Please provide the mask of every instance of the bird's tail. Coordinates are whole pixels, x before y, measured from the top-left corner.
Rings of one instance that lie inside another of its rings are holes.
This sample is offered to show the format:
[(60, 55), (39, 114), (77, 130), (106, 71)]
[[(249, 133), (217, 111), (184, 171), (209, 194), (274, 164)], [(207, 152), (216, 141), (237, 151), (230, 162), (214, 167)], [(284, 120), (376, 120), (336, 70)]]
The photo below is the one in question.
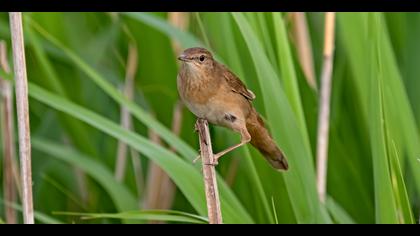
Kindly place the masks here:
[(283, 153), (276, 144), (266, 128), (262, 119), (255, 109), (253, 109), (249, 117), (247, 118), (246, 123), (247, 129), (251, 136), (251, 140), (250, 143), (256, 148), (260, 151), (260, 152), (271, 165), (274, 168), (278, 170), (288, 170), (288, 164), (286, 158)]

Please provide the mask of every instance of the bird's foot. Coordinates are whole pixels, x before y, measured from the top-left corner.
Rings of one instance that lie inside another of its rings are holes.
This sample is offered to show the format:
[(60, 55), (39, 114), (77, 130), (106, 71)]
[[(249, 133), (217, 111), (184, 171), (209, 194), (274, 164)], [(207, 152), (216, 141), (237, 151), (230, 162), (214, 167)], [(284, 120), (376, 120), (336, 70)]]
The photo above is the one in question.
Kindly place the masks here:
[(201, 118), (197, 118), (197, 119), (194, 126), (194, 131), (197, 132), (199, 131), (199, 123), (201, 120), (205, 120)]
[(214, 159), (213, 162), (209, 163), (204, 163), (205, 165), (216, 166), (218, 165), (218, 160), (216, 159)]
[[(208, 162), (204, 163), (204, 165), (217, 166), (218, 164), (218, 158), (214, 158), (213, 161), (214, 162)], [(200, 157), (202, 156), (200, 155), (196, 157), (193, 161), (194, 165), (198, 160), (203, 159)]]
[(213, 156), (212, 161), (209, 162), (211, 163), (203, 163), (206, 165), (217, 166), (218, 164), (218, 160), (220, 157), (219, 158), (217, 154)]

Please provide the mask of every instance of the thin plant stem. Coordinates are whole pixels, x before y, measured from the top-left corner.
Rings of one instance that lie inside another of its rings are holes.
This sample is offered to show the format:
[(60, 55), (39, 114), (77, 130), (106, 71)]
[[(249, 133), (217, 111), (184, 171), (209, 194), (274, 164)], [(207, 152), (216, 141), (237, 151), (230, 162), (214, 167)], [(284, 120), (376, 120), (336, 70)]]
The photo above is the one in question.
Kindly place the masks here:
[[(155, 164), (151, 163), (149, 167), (149, 174), (147, 190), (147, 198), (144, 205), (148, 208), (165, 209), (171, 209), (175, 195), (176, 186), (175, 185), (167, 174)], [(170, 24), (182, 30), (186, 30), (189, 22), (189, 13), (179, 12), (170, 12), (168, 15), (168, 20)], [(172, 132), (179, 137), (181, 131), (183, 116), (182, 117), (183, 104), (178, 100), (174, 106), (172, 124)], [(172, 46), (175, 53), (179, 55), (183, 49), (177, 41), (172, 41)], [(151, 139), (161, 145), (160, 137), (153, 133), (150, 133)], [(176, 152), (175, 148), (171, 146), (170, 149), (172, 152)], [(162, 223), (156, 221), (152, 223)], [(154, 201), (150, 200), (154, 197)]]
[(22, 13), (18, 12), (9, 12), (12, 44), (15, 79), (15, 88), (17, 108), (19, 145), (19, 149), (21, 169), (22, 191), (23, 219), (25, 224), (34, 224), (34, 218), (32, 190), (32, 179), (31, 156), (30, 127), (29, 120), (28, 90), (24, 43), (22, 21)]
[(292, 26), (294, 39), (296, 43), (296, 47), (298, 55), (298, 59), (308, 83), (312, 89), (317, 90), (316, 78), (315, 75), (311, 40), (306, 20), (306, 15), (302, 12), (294, 12), (290, 13), (291, 19), (293, 23)]
[[(175, 195), (175, 191), (176, 189), (175, 185), (167, 174), (158, 166), (154, 163), (151, 163), (149, 167), (149, 172), (147, 188), (146, 192), (147, 194), (144, 207), (147, 209), (171, 209)], [(183, 115), (182, 117), (183, 104), (178, 100), (174, 108), (172, 124), (172, 131), (176, 136), (180, 135), (182, 125)], [(149, 136), (152, 141), (160, 145), (163, 145), (159, 136), (154, 132), (150, 130)], [(175, 152), (176, 151), (174, 147), (170, 147), (171, 152)], [(154, 221), (151, 223), (160, 223), (162, 222)]]
[(202, 166), (204, 179), (206, 200), (207, 204), (209, 224), (222, 224), (222, 218), (220, 202), (219, 197), (218, 187), (216, 179), (216, 173), (215, 166), (211, 163), (214, 163), (214, 158), (211, 141), (210, 134), (207, 121), (203, 119), (198, 119), (196, 125), (196, 129), (199, 135), (200, 153), (202, 161)]
[[(189, 19), (190, 13), (184, 12), (169, 12), (168, 15), (168, 20), (170, 24), (184, 31), (186, 30), (189, 25)], [(172, 43), (172, 47), (177, 55), (179, 55), (183, 50), (183, 49), (178, 41), (174, 40), (172, 40), (171, 43)]]
[[(146, 192), (146, 197), (144, 203), (144, 209), (167, 209), (171, 206), (164, 206), (165, 202), (163, 201), (165, 193), (166, 188), (170, 183), (170, 179), (167, 175), (159, 166), (152, 162), (151, 162), (148, 169), (148, 175), (146, 189), (145, 194)], [(149, 129), (149, 139), (153, 142), (159, 145), (163, 145), (163, 144), (158, 134), (156, 134), (153, 130)], [(153, 220), (148, 223), (155, 224), (160, 224), (164, 222), (158, 221)]]
[[(6, 202), (11, 202), (15, 203), (17, 200), (17, 189), (15, 176), (18, 176), (15, 158), (15, 147), (13, 117), (13, 97), (12, 86), (9, 82), (0, 77), (0, 106), (2, 110), (0, 112), (1, 117), (0, 120), (2, 122), (1, 127), (1, 132), (3, 144), (4, 168), (3, 176), (4, 200)], [(8, 74), (10, 73), (10, 69), (7, 57), (6, 43), (4, 41), (0, 41), (0, 67)], [(5, 204), (5, 219), (7, 224), (17, 224), (17, 213), (15, 209), (9, 205)]]
[[(123, 23), (122, 26), (123, 31), (129, 40), (130, 41), (129, 45), (128, 54), (126, 65), (126, 73), (125, 84), (123, 90), (123, 92), (128, 99), (132, 100), (134, 99), (135, 77), (138, 67), (138, 52), (136, 40), (132, 33), (125, 23)], [(141, 197), (143, 192), (144, 186), (143, 170), (142, 167), (139, 153), (134, 149), (130, 147), (131, 160), (133, 168), (135, 180), (139, 202), (139, 208), (142, 204)], [(115, 176), (117, 180), (121, 182), (124, 178), (125, 174), (127, 149), (127, 145), (123, 142), (119, 142), (118, 145), (117, 158), (117, 162), (115, 172)], [(131, 115), (126, 107), (121, 107), (121, 126), (127, 129), (133, 130), (132, 118)], [(110, 13), (111, 19), (115, 22), (119, 20), (119, 15), (116, 13)], [(115, 53), (121, 64), (125, 64), (123, 60), (119, 53)]]
[(324, 58), (321, 80), (321, 95), (320, 108), (318, 118), (317, 150), (317, 186), (320, 202), (325, 203), (326, 195), (326, 182), (327, 176), (328, 154), (329, 128), (330, 104), (333, 62), (334, 41), (335, 29), (335, 13), (331, 12), (327, 12), (325, 19), (325, 27), (324, 50), (323, 54)]
[[(162, 209), (170, 209), (172, 206), (174, 200), (176, 187), (168, 175), (164, 184), (164, 192), (162, 202)], [(182, 102), (178, 101), (174, 106), (172, 124), (172, 131), (175, 135), (179, 136), (181, 132), (183, 117), (183, 110), (184, 106), (183, 106)], [(170, 150), (175, 153), (176, 152), (176, 148), (172, 146), (171, 145)], [(167, 175), (166, 172), (165, 175)]]
[[(134, 94), (134, 85), (135, 75), (137, 71), (138, 63), (138, 58), (137, 47), (135, 43), (130, 43), (129, 46), (127, 62), (126, 69), (126, 75), (124, 89), (124, 94), (129, 100), (133, 100)], [(127, 145), (123, 142), (119, 141), (118, 146), (115, 173), (115, 177), (118, 182), (122, 182), (125, 176), (126, 171), (127, 155)], [(121, 126), (126, 129), (131, 130), (132, 128), (132, 122), (131, 118), (130, 113), (126, 107), (122, 106), (121, 109)]]

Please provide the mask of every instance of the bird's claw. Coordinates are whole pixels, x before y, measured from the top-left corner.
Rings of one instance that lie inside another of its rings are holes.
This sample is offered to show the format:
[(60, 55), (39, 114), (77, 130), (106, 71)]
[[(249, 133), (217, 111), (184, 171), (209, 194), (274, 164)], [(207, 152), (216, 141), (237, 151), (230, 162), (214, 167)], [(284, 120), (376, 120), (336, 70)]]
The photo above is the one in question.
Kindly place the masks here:
[(216, 160), (211, 163), (204, 163), (204, 165), (213, 166), (217, 166), (218, 165), (218, 161)]
[[(204, 165), (217, 166), (218, 164), (218, 159), (216, 158), (214, 158), (214, 161), (209, 163), (204, 163)], [(201, 160), (201, 155), (197, 156), (192, 162), (195, 164), (200, 158)]]
[(202, 118), (197, 118), (197, 119), (194, 126), (194, 130), (195, 132), (199, 132), (199, 123), (201, 119)]

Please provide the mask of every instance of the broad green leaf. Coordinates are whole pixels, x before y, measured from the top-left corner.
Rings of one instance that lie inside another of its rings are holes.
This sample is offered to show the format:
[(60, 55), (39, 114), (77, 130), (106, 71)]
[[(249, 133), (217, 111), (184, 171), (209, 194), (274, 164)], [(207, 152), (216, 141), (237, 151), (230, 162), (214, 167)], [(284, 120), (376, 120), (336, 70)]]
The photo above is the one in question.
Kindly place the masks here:
[(354, 224), (356, 223), (348, 214), (333, 198), (329, 197), (327, 197), (326, 201), (326, 205), (330, 214), (335, 221), (340, 224)]
[(133, 115), (147, 126), (152, 129), (169, 144), (175, 148), (183, 157), (189, 160), (192, 160), (199, 154), (189, 146), (182, 140), (160, 123), (144, 110), (138, 106), (132, 101), (129, 100), (125, 97), (115, 88), (71, 50), (67, 48), (40, 26), (33, 21), (31, 21), (31, 25), (43, 36), (55, 46), (61, 49), (69, 58), (75, 64), (84, 72), (102, 89), (118, 103), (126, 107)]
[[(394, 142), (391, 142), (390, 158), (391, 174), (392, 185), (397, 202), (397, 211), (399, 222), (401, 223), (416, 224), (411, 208), (410, 203), (405, 184), (400, 163), (399, 164), (400, 157), (398, 151)], [(390, 140), (389, 136), (387, 140)]]
[[(315, 175), (313, 165), (312, 156), (307, 144), (307, 138), (296, 122), (296, 116), (294, 114), (278, 78), (267, 57), (265, 56), (257, 38), (244, 17), (241, 13), (232, 13), (235, 20), (240, 29), (252, 55), (263, 95), (269, 125), (274, 137), (278, 142), (288, 158), (290, 165), (290, 170), (284, 174), (284, 176), (290, 200), (299, 223), (329, 222), (331, 219), (326, 218), (325, 209), (321, 209), (318, 198), (315, 186)], [(272, 107), (276, 107), (276, 109), (269, 109)]]
[[(282, 18), (280, 13), (272, 13), (272, 16), (276, 41), (277, 45), (277, 57), (281, 59), (279, 61), (279, 65), (280, 71), (285, 93), (288, 98), (293, 109), (298, 119), (298, 123), (302, 133), (304, 134), (304, 137), (308, 137), (307, 127), (305, 122), (304, 113), (302, 107), (301, 97), (300, 92), (298, 87), (297, 78), (294, 66), (293, 61), (291, 50), (288, 41), (287, 36), (287, 32)], [(309, 138), (306, 138), (305, 141), (308, 149), (310, 149)]]
[[(257, 172), (257, 170), (254, 163), (253, 164), (253, 159), (248, 148), (244, 146), (244, 156), (243, 156), (246, 167), (250, 173), (249, 174), (249, 179), (250, 177), (252, 187), (256, 189), (256, 193), (260, 202), (258, 204), (262, 205), (263, 209), (262, 209), (270, 223), (274, 223), (275, 221), (273, 214), (268, 201), (268, 197), (265, 192), (260, 178)], [(274, 214), (276, 214), (275, 211)]]
[[(414, 196), (420, 192), (420, 173), (416, 167), (416, 161), (420, 152), (420, 138), (417, 126), (414, 117), (413, 110), (411, 110), (406, 90), (403, 84), (403, 80), (394, 54), (385, 22), (381, 13), (376, 13), (370, 18), (373, 13), (339, 13), (338, 18), (340, 37), (347, 55), (353, 76), (355, 87), (354, 93), (356, 100), (359, 96), (361, 109), (359, 116), (363, 118), (366, 123), (372, 123), (371, 111), (372, 101), (375, 96), (371, 93), (372, 89), (372, 79), (377, 79), (378, 75), (378, 66), (380, 69), (381, 92), (381, 96), (386, 127), (385, 128), (386, 134), (389, 138), (386, 144), (388, 156), (385, 160), (388, 164), (392, 162), (392, 150), (390, 140), (395, 142), (396, 149), (402, 153), (397, 156), (408, 161), (399, 160), (399, 163), (407, 163), (407, 166), (401, 165), (403, 176), (412, 179), (411, 186), (408, 191)], [(392, 210), (395, 206), (395, 200), (392, 205), (388, 205), (384, 202), (382, 211), (395, 212), (387, 214), (382, 215), (394, 215), (396, 210)], [(383, 185), (389, 190), (386, 186), (391, 183), (378, 176), (374, 179), (378, 181), (387, 181)], [(378, 151), (379, 148), (377, 143), (370, 143), (370, 148)], [(373, 169), (377, 172), (380, 167), (373, 165)], [(380, 192), (374, 191), (374, 195), (381, 195)], [(372, 50), (376, 50), (374, 56), (377, 57), (372, 57)], [(380, 211), (380, 207), (376, 207), (375, 211)], [(372, 67), (376, 68), (376, 71), (372, 71)], [(387, 199), (386, 195), (380, 199)], [(377, 137), (371, 137), (376, 141)], [(381, 171), (392, 171), (390, 169)], [(382, 217), (377, 214), (377, 218)], [(371, 22), (375, 20), (374, 24)], [(372, 39), (374, 35), (375, 40)]]
[(47, 154), (51, 157), (64, 161), (81, 169), (96, 181), (108, 192), (119, 211), (125, 211), (137, 209), (138, 205), (136, 198), (129, 191), (125, 186), (117, 182), (112, 172), (100, 163), (90, 157), (84, 155), (68, 147), (44, 139), (33, 137), (31, 141), (34, 149)]
[(149, 13), (143, 13), (128, 12), (124, 13), (120, 13), (137, 20), (143, 23), (148, 25), (153, 28), (158, 30), (172, 38), (176, 40), (185, 48), (203, 46), (202, 42), (199, 41), (196, 37), (189, 33), (181, 30), (169, 24), (164, 20), (155, 16), (154, 16)]
[[(34, 213), (34, 219), (38, 221), (45, 224), (64, 224), (64, 223), (52, 217), (41, 212), (35, 210)], [(8, 204), (13, 208), (21, 212), (23, 211), (23, 209), (21, 205), (14, 203), (6, 203)], [(3, 202), (3, 199), (0, 200)]]
[(86, 220), (100, 218), (108, 218), (128, 220), (139, 220), (160, 221), (177, 222), (188, 223), (203, 224), (207, 224), (208, 222), (207, 218), (179, 211), (165, 210), (143, 210), (141, 211), (132, 211), (117, 213), (86, 213), (64, 212), (55, 212), (55, 214), (60, 215), (65, 215), (80, 216), (81, 218)]
[[(109, 120), (53, 94), (33, 84), (29, 85), (29, 95), (33, 98), (59, 111), (69, 114), (114, 137), (124, 142), (144, 155), (149, 158), (162, 168), (171, 178), (200, 215), (205, 215), (207, 211), (205, 202), (203, 181), (200, 172), (190, 164), (186, 162), (170, 151), (155, 143), (145, 138), (123, 128)], [(236, 197), (226, 185), (225, 182), (218, 178), (223, 217), (226, 223), (252, 223), (253, 221)]]
[[(47, 56), (40, 43), (37, 35), (28, 27), (26, 32), (30, 39), (30, 44), (34, 52), (34, 55), (36, 59), (36, 66), (43, 72), (44, 76), (40, 82), (47, 87), (58, 94), (64, 97), (68, 98), (67, 92), (64, 88), (55, 69), (53, 67)], [(94, 146), (92, 142), (89, 142), (89, 135), (82, 125), (77, 121), (69, 118), (69, 117), (61, 115), (59, 118), (71, 137), (72, 142), (81, 150), (90, 155), (95, 155), (96, 151)]]
[(397, 223), (396, 204), (392, 189), (391, 179), (386, 140), (386, 134), (387, 120), (385, 120), (383, 98), (383, 90), (382, 86), (383, 82), (383, 75), (381, 55), (379, 49), (378, 16), (376, 15), (371, 15), (368, 19), (372, 35), (371, 39), (372, 43), (371, 55), (371, 59), (374, 63), (371, 72), (371, 101), (369, 109), (371, 114), (370, 125), (370, 139), (372, 147), (373, 165), (374, 174), (375, 192), (376, 218), (376, 223)]

